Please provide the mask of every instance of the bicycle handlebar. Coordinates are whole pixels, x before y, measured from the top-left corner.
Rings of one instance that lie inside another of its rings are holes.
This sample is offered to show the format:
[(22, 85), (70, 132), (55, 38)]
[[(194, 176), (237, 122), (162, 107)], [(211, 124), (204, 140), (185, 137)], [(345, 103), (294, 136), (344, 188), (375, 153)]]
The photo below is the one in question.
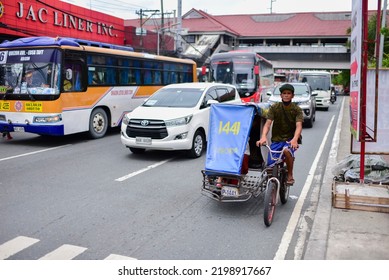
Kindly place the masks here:
[[(274, 150), (273, 151), (267, 143), (264, 143), (262, 146), (266, 147), (269, 151), (270, 152), (269, 154), (272, 160), (277, 161), (275, 162), (280, 162), (281, 160), (282, 155), (284, 151), (284, 150), (288, 149), (288, 146), (284, 146), (281, 151)], [(273, 153), (278, 154), (280, 155), (277, 157), (273, 157)]]

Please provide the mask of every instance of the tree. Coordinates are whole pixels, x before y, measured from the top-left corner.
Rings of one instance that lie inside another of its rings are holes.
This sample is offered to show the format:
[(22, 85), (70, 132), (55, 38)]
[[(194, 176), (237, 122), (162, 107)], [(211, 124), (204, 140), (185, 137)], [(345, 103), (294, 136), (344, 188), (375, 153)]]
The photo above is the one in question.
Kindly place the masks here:
[(344, 88), (349, 87), (350, 79), (350, 71), (349, 69), (341, 71), (337, 76), (335, 76), (333, 80), (333, 84), (340, 85), (344, 86), (342, 87)]
[[(368, 27), (368, 62), (370, 67), (375, 67), (376, 62), (375, 49), (376, 30), (377, 22), (377, 14), (370, 16), (367, 27)], [(384, 36), (384, 40), (379, 43), (383, 44), (383, 59), (382, 66), (385, 68), (389, 68), (389, 29), (386, 27), (382, 27), (380, 33)], [(351, 27), (347, 29), (346, 33), (349, 35), (351, 34)]]
[[(378, 53), (376, 56), (375, 51), (375, 45), (377, 21), (377, 15), (374, 15), (369, 18), (368, 27), (368, 58), (369, 66), (374, 68), (376, 64), (376, 60), (378, 59)], [(386, 27), (382, 27), (384, 28), (381, 28), (380, 34), (384, 35), (384, 40), (380, 42), (383, 46), (383, 59), (382, 66), (385, 67), (389, 67), (389, 56), (388, 58), (389, 50), (389, 45), (388, 30)]]

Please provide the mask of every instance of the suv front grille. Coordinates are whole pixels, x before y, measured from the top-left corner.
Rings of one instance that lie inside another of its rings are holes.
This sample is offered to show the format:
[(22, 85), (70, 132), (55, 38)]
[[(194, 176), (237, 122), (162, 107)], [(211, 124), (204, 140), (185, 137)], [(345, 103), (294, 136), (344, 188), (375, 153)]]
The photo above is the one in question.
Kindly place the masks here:
[(126, 133), (128, 137), (133, 137), (131, 138), (140, 137), (149, 137), (153, 139), (162, 139), (168, 136), (168, 134), (164, 121), (160, 120), (153, 120), (135, 119), (131, 119), (128, 125), (127, 126)]

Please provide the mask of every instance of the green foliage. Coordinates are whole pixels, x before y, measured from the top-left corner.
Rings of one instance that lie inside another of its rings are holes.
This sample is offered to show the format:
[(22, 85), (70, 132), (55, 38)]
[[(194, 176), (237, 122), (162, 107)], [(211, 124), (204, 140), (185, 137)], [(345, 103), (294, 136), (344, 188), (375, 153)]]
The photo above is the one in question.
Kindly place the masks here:
[[(375, 46), (377, 17), (378, 16), (374, 15), (370, 17), (368, 24), (368, 56), (369, 66), (371, 67), (375, 67), (376, 62), (375, 51)], [(384, 40), (380, 42), (383, 46), (383, 54), (382, 67), (386, 67), (385, 68), (389, 67), (389, 56), (388, 58), (389, 50), (389, 31), (387, 27), (382, 27), (380, 31), (380, 34), (384, 35)]]
[[(375, 52), (376, 28), (377, 20), (377, 17), (378, 16), (374, 15), (370, 17), (368, 24), (368, 59), (369, 67), (375, 67), (376, 63)], [(384, 35), (384, 41), (379, 43), (383, 44), (383, 56), (382, 67), (385, 68), (389, 68), (389, 29), (386, 27), (382, 27), (380, 31), (380, 34)], [(349, 27), (346, 31), (347, 34), (351, 34), (351, 27)]]
[(333, 84), (339, 85), (343, 85), (344, 88), (348, 86), (349, 86), (350, 80), (350, 70), (342, 70), (338, 75), (334, 77), (333, 82)]

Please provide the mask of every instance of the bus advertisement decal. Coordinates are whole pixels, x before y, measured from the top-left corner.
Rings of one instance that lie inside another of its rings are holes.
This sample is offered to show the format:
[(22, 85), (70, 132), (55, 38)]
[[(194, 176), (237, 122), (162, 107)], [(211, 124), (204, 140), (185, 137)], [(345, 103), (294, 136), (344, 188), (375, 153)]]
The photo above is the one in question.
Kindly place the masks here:
[(10, 102), (4, 101), (0, 101), (0, 110), (6, 111), (10, 111)]
[(43, 110), (42, 102), (26, 102), (25, 105), (25, 111), (28, 112), (42, 112)]

